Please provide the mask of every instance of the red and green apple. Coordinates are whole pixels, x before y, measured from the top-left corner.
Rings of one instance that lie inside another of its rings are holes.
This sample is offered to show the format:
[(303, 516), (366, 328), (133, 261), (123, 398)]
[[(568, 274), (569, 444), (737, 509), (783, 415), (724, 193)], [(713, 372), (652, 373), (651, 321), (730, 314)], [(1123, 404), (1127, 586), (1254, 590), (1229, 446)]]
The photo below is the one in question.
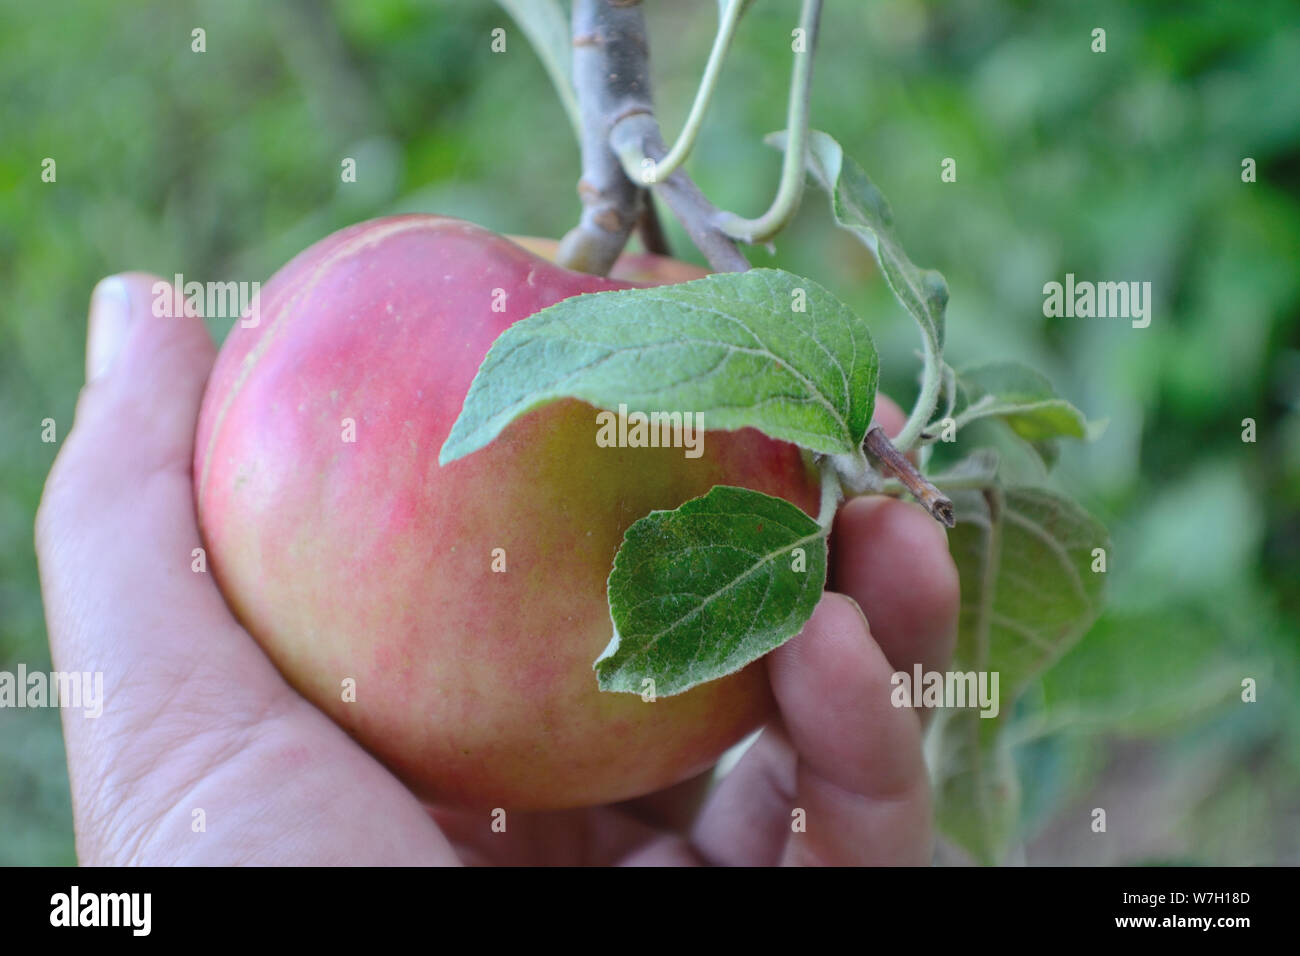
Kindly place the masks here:
[(592, 664), (612, 639), (605, 583), (627, 526), (655, 509), (672, 509), (722, 483), (780, 496), (816, 514), (818, 481), (800, 449), (749, 430), (706, 433), (701, 457), (688, 459), (681, 448), (610, 448), (597, 445), (596, 409), (572, 399), (549, 404), (513, 422), (489, 447), (442, 467), (437, 457), (492, 341), (513, 323), (570, 295), (700, 278), (697, 268), (653, 255), (624, 255), (611, 279), (571, 272), (548, 261), (554, 242), (509, 239), (456, 219), (414, 214), (370, 221), (339, 231), (299, 254), (262, 288), (258, 324), (231, 330), (209, 382), (198, 426), (194, 470), (198, 511), (209, 563), (230, 606), (293, 686), (346, 729), (428, 802), (467, 807), (549, 809), (619, 801), (665, 787), (701, 771), (771, 714), (773, 703), (762, 661), (679, 695), (647, 701), (634, 694), (599, 692)]

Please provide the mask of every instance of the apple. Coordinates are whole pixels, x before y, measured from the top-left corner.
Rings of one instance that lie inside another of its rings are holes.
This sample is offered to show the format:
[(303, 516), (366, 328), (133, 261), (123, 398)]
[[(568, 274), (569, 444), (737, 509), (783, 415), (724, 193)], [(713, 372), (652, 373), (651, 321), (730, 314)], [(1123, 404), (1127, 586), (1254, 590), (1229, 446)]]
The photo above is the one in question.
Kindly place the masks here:
[(262, 288), (258, 324), (232, 329), (209, 380), (197, 429), (194, 469), (197, 507), (209, 565), (232, 610), (291, 683), (430, 803), (464, 807), (554, 809), (622, 800), (663, 788), (708, 768), (726, 749), (768, 719), (774, 705), (762, 662), (678, 696), (655, 698), (599, 691), (592, 664), (612, 638), (605, 583), (626, 527), (654, 509), (671, 509), (723, 482), (781, 496), (814, 514), (818, 503), (817, 480), (801, 450), (750, 430), (705, 433), (703, 456), (688, 459), (681, 448), (599, 448), (595, 408), (574, 400), (551, 403), (515, 421), (489, 447), (442, 467), (437, 458), (489, 345), (512, 323), (574, 294), (693, 279), (703, 272), (655, 255), (624, 256), (617, 270), (623, 281), (570, 272), (533, 253), (553, 253), (554, 242), (514, 241), (456, 219), (414, 214), (370, 221), (336, 232), (298, 255)]

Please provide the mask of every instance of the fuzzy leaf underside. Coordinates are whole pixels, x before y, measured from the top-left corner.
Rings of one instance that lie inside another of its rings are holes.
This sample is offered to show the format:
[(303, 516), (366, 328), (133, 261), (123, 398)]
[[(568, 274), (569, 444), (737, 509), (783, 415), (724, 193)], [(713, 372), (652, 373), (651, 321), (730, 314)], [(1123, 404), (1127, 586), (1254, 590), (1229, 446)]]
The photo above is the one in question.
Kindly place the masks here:
[(1110, 548), (1105, 529), (1071, 500), (1039, 488), (986, 489), (951, 492), (959, 523), (948, 539), (962, 588), (957, 645), (952, 670), (999, 673), (999, 715), (985, 719), (972, 709), (951, 713), (943, 726), (944, 771), (937, 787), (937, 821), (944, 833), (984, 863), (1000, 862), (1013, 835), (1018, 789), (1014, 765), (1002, 734), (1013, 705), (1025, 686), (1066, 652), (1092, 624), (1101, 608), (1104, 575), (1092, 572), (1094, 548)]
[[(892, 292), (917, 323), (934, 355), (942, 355), (945, 338), (945, 317), (949, 294), (947, 283), (938, 271), (917, 267), (907, 255), (894, 231), (892, 211), (888, 201), (860, 166), (844, 153), (839, 143), (825, 132), (810, 130), (807, 170), (830, 198), (832, 213), (837, 224), (859, 238), (873, 253)], [(783, 131), (767, 136), (766, 142), (784, 150), (788, 134)]]
[(963, 587), (955, 665), (959, 669), (997, 669), (1006, 703), (1010, 703), (1025, 684), (1058, 658), (1091, 624), (1101, 609), (1104, 575), (1092, 572), (1093, 549), (1110, 547), (1105, 529), (1074, 502), (1052, 492), (1035, 488), (1013, 488), (987, 494), (966, 489), (951, 493), (959, 524), (948, 539)]
[(953, 414), (957, 420), (968, 422), (979, 418), (994, 417), (1003, 420), (1017, 436), (1035, 445), (1064, 437), (1082, 439), (1094, 438), (1101, 426), (1090, 424), (1081, 411), (1059, 396), (1046, 378), (1028, 367), (1015, 362), (994, 362), (956, 372), (958, 395)]

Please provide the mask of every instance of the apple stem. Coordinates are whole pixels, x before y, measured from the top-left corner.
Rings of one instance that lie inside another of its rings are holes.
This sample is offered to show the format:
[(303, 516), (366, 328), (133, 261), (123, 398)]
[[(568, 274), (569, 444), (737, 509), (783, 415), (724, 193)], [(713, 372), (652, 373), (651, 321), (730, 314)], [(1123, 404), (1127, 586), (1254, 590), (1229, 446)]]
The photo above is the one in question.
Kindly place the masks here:
[(655, 201), (652, 196), (646, 195), (641, 217), (638, 224), (638, 233), (645, 251), (653, 254), (671, 256), (671, 250)]

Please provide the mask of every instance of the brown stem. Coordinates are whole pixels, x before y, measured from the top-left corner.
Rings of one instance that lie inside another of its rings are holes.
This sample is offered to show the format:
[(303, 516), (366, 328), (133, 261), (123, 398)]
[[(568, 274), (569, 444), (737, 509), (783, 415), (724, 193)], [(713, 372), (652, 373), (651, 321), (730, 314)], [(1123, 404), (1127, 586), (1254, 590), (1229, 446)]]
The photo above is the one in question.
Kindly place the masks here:
[(865, 444), (868, 451), (881, 462), (931, 514), (934, 518), (950, 528), (955, 527), (955, 517), (952, 502), (921, 474), (916, 469), (912, 464), (893, 444), (879, 426), (873, 426), (868, 431)]
[(645, 194), (641, 218), (638, 225), (638, 233), (645, 251), (653, 254), (667, 256), (671, 256), (671, 249), (658, 212), (656, 203), (651, 194)]

